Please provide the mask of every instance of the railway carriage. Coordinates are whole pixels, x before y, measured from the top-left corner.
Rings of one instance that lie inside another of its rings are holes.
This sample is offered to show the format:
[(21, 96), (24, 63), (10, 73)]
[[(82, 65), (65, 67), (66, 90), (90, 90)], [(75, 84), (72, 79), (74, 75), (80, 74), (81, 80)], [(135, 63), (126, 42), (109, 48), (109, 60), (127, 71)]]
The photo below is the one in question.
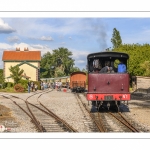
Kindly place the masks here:
[[(109, 52), (104, 52), (92, 53), (87, 56), (88, 76), (88, 83), (87, 100), (92, 102), (93, 105), (97, 106), (98, 109), (101, 109), (107, 107), (108, 109), (113, 108), (117, 109), (117, 112), (119, 109), (118, 105), (119, 106), (121, 101), (128, 101), (130, 100), (129, 83), (129, 75), (128, 71), (121, 73), (118, 72), (118, 66), (119, 60), (123, 62), (126, 66), (126, 70), (128, 69), (128, 65), (129, 55), (125, 53), (108, 51)], [(113, 69), (113, 71), (108, 73), (100, 73), (102, 68), (103, 68), (106, 61), (109, 62), (110, 65)]]
[(86, 88), (86, 79), (87, 77), (85, 72), (77, 71), (78, 72), (73, 72), (70, 76), (70, 88), (72, 92), (84, 92)]

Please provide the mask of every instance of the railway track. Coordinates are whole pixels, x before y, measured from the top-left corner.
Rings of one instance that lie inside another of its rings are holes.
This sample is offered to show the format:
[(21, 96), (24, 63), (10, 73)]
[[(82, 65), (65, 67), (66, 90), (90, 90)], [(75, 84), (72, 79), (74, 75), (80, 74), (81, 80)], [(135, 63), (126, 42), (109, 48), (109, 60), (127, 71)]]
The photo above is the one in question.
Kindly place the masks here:
[[(80, 122), (79, 123), (77, 119), (66, 117), (62, 117), (66, 119), (64, 120), (59, 117), (60, 116), (65, 116), (60, 114), (62, 113), (56, 113), (60, 115), (53, 114), (55, 113), (53, 112), (58, 112), (58, 109), (54, 109), (55, 105), (58, 108), (62, 106), (58, 103), (54, 103), (51, 107), (51, 104), (55, 101), (51, 100), (50, 103), (46, 100), (49, 104), (50, 105), (45, 105), (48, 103), (44, 103), (44, 99), (49, 97), (51, 90), (46, 90), (48, 91), (36, 92), (31, 95), (26, 97), (27, 98), (22, 99), (21, 96), (16, 96), (9, 94), (3, 94), (4, 97), (12, 101), (17, 109), (17, 113), (21, 114), (20, 115), (20, 117), (23, 113), (26, 117), (26, 119), (30, 119), (30, 120), (34, 125), (35, 130), (36, 128), (36, 132), (147, 132), (141, 128), (139, 124), (136, 123), (124, 114), (127, 114), (122, 111), (122, 113), (111, 112), (107, 110), (98, 112), (96, 108), (92, 107), (92, 105), (88, 105), (88, 103), (86, 99), (83, 94), (74, 94), (76, 98), (76, 100), (74, 99), (75, 103), (73, 104), (73, 108), (77, 109), (77, 110), (72, 113), (72, 112), (73, 111), (68, 111), (69, 115), (67, 116), (72, 116), (79, 111), (82, 113)], [(9, 122), (4, 122), (5, 126), (8, 128), (14, 128), (14, 129), (22, 125), (18, 125), (14, 120), (10, 120)], [(55, 92), (57, 93), (55, 94), (60, 93), (60, 99), (62, 105), (65, 102), (61, 100), (61, 95), (66, 95), (66, 97), (71, 96), (71, 93)], [(70, 99), (65, 103), (67, 107), (62, 107), (62, 112), (65, 108), (70, 110), (70, 107), (69, 107), (72, 103)], [(74, 122), (78, 122), (78, 124), (79, 125), (74, 125), (73, 121)], [(56, 96), (53, 92), (53, 97), (52, 95), (51, 99)], [(78, 110), (78, 106), (80, 107), (80, 110)], [(13, 133), (16, 130), (12, 130)], [(69, 94), (69, 95), (68, 96), (66, 94)]]
[[(88, 113), (88, 114), (90, 117), (91, 118), (89, 122), (87, 122), (91, 125), (88, 125), (93, 132), (105, 132), (105, 128), (104, 130), (101, 119), (99, 115), (97, 117), (96, 114), (92, 114), (90, 111), (90, 110), (87, 106), (82, 100), (82, 99), (77, 92), (76, 94), (75, 92), (75, 95), (77, 99), (78, 103), (80, 107), (83, 112), (83, 114)], [(92, 125), (92, 129), (91, 127)]]
[[(88, 112), (95, 123), (99, 130), (99, 132), (143, 132), (143, 130), (140, 130), (137, 125), (136, 126), (133, 122), (132, 123), (130, 119), (123, 115), (123, 113), (117, 112), (119, 113), (113, 112), (111, 112), (107, 110), (102, 111), (98, 112), (96, 108), (91, 108), (91, 105), (89, 108), (88, 104), (87, 104), (81, 100), (81, 103), (82, 101), (82, 104)], [(81, 98), (81, 96), (79, 96), (79, 94), (78, 93), (78, 97), (80, 97), (80, 100)]]
[[(40, 92), (40, 94), (37, 99), (38, 104), (36, 104), (36, 105), (29, 102), (28, 101), (29, 97), (30, 99), (34, 96), (38, 94), (37, 92), (30, 96), (25, 99), (27, 100), (24, 100), (19, 97), (11, 95), (9, 95), (9, 97), (5, 95), (1, 95), (4, 97), (11, 100), (14, 104), (18, 106), (30, 119), (31, 121), (35, 126), (38, 132), (77, 132), (77, 130), (72, 127), (65, 121), (59, 117), (51, 111), (38, 100), (43, 94), (50, 92), (49, 89), (48, 91)], [(16, 102), (14, 99), (19, 99), (25, 102), (27, 108), (23, 107), (17, 103)]]
[(85, 128), (85, 132), (89, 132), (93, 131), (94, 132), (98, 132), (99, 131), (98, 127), (96, 127), (92, 119), (89, 118), (89, 115), (91, 118), (89, 111), (87, 114), (87, 111), (86, 111), (84, 106), (79, 96), (80, 95), (75, 94), (75, 96), (77, 100), (79, 106), (82, 112), (84, 117), (83, 122)]

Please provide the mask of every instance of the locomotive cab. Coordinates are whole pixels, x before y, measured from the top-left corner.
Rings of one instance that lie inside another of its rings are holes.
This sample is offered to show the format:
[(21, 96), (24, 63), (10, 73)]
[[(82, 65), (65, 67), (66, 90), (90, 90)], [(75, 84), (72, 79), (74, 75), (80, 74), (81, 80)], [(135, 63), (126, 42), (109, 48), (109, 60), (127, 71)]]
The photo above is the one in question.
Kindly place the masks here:
[(102, 107), (113, 108), (117, 108), (117, 110), (119, 110), (119, 106), (121, 101), (129, 101), (130, 99), (129, 84), (129, 74), (127, 70), (128, 70), (128, 63), (129, 55), (125, 53), (117, 52), (101, 52), (97, 53), (93, 53), (87, 56), (88, 76), (88, 85), (87, 100), (90, 101), (97, 106), (98, 109), (101, 109)]

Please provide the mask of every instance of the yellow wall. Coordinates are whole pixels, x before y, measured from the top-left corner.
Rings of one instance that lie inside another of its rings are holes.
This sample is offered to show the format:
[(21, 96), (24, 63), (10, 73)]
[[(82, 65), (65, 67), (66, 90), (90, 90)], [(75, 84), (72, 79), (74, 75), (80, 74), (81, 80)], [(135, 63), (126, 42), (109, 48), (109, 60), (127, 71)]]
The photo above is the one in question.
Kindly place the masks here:
[[(20, 66), (19, 67), (19, 68), (24, 70), (24, 71), (23, 75), (25, 72), (26, 76), (32, 77), (28, 79), (31, 80), (36, 81), (36, 68), (33, 67), (28, 65), (29, 64), (24, 64)], [(22, 63), (20, 62), (5, 62), (5, 78), (9, 77), (10, 75), (9, 67), (10, 69), (11, 65), (12, 67), (17, 65), (18, 64)], [(38, 67), (38, 62), (28, 62), (31, 64), (37, 67)], [(6, 79), (7, 82), (12, 82), (14, 81), (10, 78)]]

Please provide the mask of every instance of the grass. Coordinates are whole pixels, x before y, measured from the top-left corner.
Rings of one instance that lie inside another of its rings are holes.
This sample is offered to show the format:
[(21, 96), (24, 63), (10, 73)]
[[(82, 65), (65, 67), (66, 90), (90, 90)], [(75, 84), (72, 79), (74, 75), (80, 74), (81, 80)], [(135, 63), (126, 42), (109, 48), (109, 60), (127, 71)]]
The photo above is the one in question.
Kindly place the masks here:
[[(0, 89), (0, 93), (1, 92), (14, 93), (21, 93), (16, 91), (15, 90), (13, 87), (7, 87), (4, 89)], [(25, 92), (27, 91), (23, 92), (23, 93), (27, 93)]]

